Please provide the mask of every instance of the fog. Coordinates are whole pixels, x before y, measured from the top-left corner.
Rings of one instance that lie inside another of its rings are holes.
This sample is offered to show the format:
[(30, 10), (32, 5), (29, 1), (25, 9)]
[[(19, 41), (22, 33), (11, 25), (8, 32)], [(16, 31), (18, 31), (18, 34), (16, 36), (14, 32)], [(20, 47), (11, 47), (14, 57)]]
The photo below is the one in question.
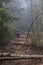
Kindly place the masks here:
[(7, 8), (8, 7), (10, 11), (10, 15), (12, 15), (20, 19), (19, 21), (14, 23), (13, 25), (12, 23), (13, 27), (14, 27), (18, 28), (24, 31), (28, 31), (29, 28), (31, 24), (34, 19), (38, 14), (43, 13), (43, 5), (42, 7), (43, 3), (42, 1), (43, 1), (43, 0), (15, 0), (11, 0), (11, 2), (7, 4)]

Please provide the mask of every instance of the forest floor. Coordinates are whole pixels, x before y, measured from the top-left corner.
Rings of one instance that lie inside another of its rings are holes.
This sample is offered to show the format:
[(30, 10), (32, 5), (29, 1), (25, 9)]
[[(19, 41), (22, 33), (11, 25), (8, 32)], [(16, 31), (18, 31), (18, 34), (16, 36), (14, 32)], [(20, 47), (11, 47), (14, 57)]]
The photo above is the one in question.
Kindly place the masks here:
[[(16, 54), (17, 53), (17, 54), (29, 54), (29, 55), (37, 55), (37, 54), (39, 55), (42, 54), (43, 55), (43, 38), (40, 39), (40, 41), (39, 41), (40, 43), (37, 42), (37, 43), (35, 42), (35, 44), (33, 45), (33, 39), (35, 41), (37, 40), (37, 38), (33, 37), (32, 33), (29, 36), (27, 42), (25, 45), (26, 37), (27, 35), (26, 34), (21, 34), (19, 38), (16, 38), (12, 40), (7, 46), (4, 47), (0, 47), (0, 52), (5, 52), (5, 53), (8, 52), (8, 53), (15, 53)], [(42, 34), (42, 33), (41, 34)], [(40, 44), (41, 43), (41, 44)]]

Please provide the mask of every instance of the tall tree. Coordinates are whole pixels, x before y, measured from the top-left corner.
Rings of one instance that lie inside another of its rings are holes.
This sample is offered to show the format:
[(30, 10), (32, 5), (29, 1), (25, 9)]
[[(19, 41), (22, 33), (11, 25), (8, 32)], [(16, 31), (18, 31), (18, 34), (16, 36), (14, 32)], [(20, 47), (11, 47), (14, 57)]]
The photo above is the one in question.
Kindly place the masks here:
[[(12, 34), (10, 28), (8, 27), (8, 23), (11, 22), (12, 24), (13, 20), (17, 20), (19, 18), (14, 18), (14, 17), (7, 14), (6, 12), (6, 8), (3, 7), (2, 1), (0, 1), (0, 46), (6, 46), (4, 45), (8, 44), (12, 37)], [(6, 0), (6, 1), (7, 1), (8, 0)]]

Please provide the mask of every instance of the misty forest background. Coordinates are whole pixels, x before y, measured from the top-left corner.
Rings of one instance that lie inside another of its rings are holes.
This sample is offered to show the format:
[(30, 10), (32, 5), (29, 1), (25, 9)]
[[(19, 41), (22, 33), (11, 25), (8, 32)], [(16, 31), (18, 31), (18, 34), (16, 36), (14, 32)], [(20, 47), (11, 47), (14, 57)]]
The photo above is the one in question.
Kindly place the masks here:
[[(16, 17), (20, 19), (16, 22), (15, 20), (14, 24), (11, 24), (11, 27), (14, 28), (16, 27), (17, 28), (23, 31), (28, 31), (29, 28), (31, 24), (35, 17), (41, 13), (43, 13), (43, 0), (37, 0), (39, 1), (35, 0), (29, 0), (25, 1), (27, 0), (21, 0), (23, 1), (19, 0), (15, 1), (17, 0), (11, 0), (12, 1), (6, 4), (7, 9), (8, 7), (9, 9), (8, 13), (11, 15)], [(41, 17), (38, 17), (38, 22), (40, 20), (39, 24), (41, 28), (40, 30), (43, 31), (43, 16), (39, 16)], [(35, 24), (37, 24), (36, 22)], [(37, 27), (37, 26), (36, 25), (36, 27)]]
[[(25, 32), (28, 32), (29, 28), (31, 25), (31, 24), (35, 18), (35, 17), (41, 13), (43, 14), (43, 0), (4, 0), (6, 1), (2, 0), (0, 2), (0, 43), (2, 44), (3, 43), (4, 44), (10, 42), (8, 41), (12, 39), (11, 38), (15, 36), (15, 28), (21, 30)], [(31, 30), (35, 33), (38, 32), (42, 32), (43, 34), (43, 15), (41, 16), (39, 16), (36, 21), (35, 21), (33, 26)], [(13, 35), (12, 36), (12, 34), (13, 34)]]

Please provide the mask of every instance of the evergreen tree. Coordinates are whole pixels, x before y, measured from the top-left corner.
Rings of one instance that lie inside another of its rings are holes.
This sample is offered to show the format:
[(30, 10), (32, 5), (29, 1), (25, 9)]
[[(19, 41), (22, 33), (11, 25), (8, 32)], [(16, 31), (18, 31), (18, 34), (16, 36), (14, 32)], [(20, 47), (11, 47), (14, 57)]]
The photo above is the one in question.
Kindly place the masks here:
[[(6, 12), (6, 10), (3, 6), (2, 1), (0, 1), (0, 46), (6, 46), (4, 45), (8, 44), (12, 37), (12, 34), (10, 28), (9, 29), (8, 24), (9, 22), (13, 23), (13, 20), (17, 20), (17, 18), (12, 17), (14, 16), (9, 16)], [(6, 0), (6, 1), (7, 1), (8, 0)]]

